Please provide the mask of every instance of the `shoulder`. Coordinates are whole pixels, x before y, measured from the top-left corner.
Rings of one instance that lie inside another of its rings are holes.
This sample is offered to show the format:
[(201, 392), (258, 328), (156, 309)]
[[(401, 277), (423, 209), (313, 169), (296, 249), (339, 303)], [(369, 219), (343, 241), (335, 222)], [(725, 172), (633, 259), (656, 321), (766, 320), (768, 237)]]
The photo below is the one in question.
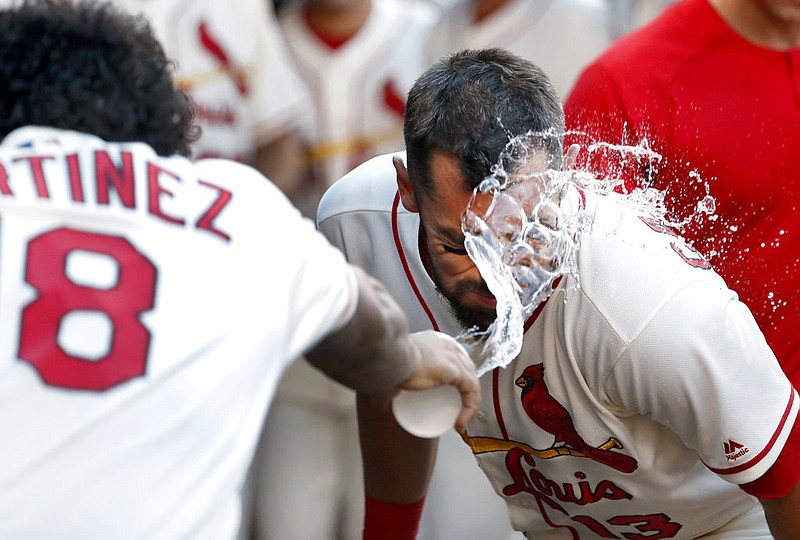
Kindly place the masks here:
[[(603, 316), (625, 342), (629, 342), (668, 304), (680, 296), (686, 316), (693, 315), (695, 307), (700, 307), (714, 297), (714, 303), (724, 303), (735, 298), (735, 293), (727, 289), (725, 283), (711, 268), (709, 263), (690, 247), (666, 225), (656, 219), (629, 209), (621, 196), (599, 196), (594, 212), (594, 222), (591, 230), (581, 235), (578, 256), (578, 274), (580, 291)], [(688, 301), (685, 291), (692, 291)]]
[(189, 162), (189, 166), (200, 181), (204, 179), (211, 181), (212, 180), (234, 190), (252, 190), (270, 192), (275, 191), (280, 193), (279, 189), (272, 184), (263, 174), (251, 166), (231, 160), (218, 158), (209, 158)]
[(346, 214), (353, 213), (391, 212), (394, 198), (397, 191), (396, 175), (392, 160), (395, 155), (405, 158), (404, 152), (397, 154), (385, 154), (370, 159), (353, 170), (332, 185), (326, 192), (320, 202), (317, 214), (318, 223)]
[(206, 186), (212, 185), (216, 188), (224, 190), (230, 194), (232, 204), (242, 212), (248, 212), (247, 219), (254, 219), (260, 216), (265, 220), (272, 221), (286, 218), (288, 214), (299, 214), (299, 212), (280, 189), (270, 180), (260, 172), (251, 166), (230, 160), (213, 158), (189, 162), (193, 176), (197, 178), (197, 183)]

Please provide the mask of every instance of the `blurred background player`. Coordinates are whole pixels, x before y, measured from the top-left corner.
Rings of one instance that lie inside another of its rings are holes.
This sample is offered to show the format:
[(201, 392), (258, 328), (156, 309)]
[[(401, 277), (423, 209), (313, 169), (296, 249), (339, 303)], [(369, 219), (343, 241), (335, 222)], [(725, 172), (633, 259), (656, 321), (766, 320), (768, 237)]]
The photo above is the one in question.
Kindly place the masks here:
[(242, 486), (264, 416), (281, 372), (300, 354), (340, 382), (385, 400), (396, 387), (418, 388), (445, 382), (458, 384), (464, 400), (461, 425), (474, 413), (478, 396), (473, 364), (458, 344), (437, 333), (408, 335), (402, 312), (377, 282), (349, 265), (267, 179), (250, 167), (222, 159), (189, 161), (192, 110), (188, 98), (174, 87), (168, 60), (144, 19), (133, 19), (107, 4), (35, 2), (0, 11), (0, 73), (5, 86), (0, 98), (0, 362), (2, 372), (0, 430), (4, 442), (0, 447), (0, 538), (210, 538), (233, 538), (239, 528)]
[[(800, 196), (800, 154), (797, 150), (800, 139), (800, 4), (795, 0), (684, 0), (673, 5), (652, 23), (622, 39), (585, 71), (566, 103), (568, 128), (587, 134), (584, 140), (637, 145), (644, 141), (663, 158), (658, 162), (645, 161), (622, 172), (628, 178), (666, 191), (666, 201), (676, 220), (694, 218), (680, 231), (703, 253), (709, 255), (715, 268), (751, 310), (794, 387), (800, 387), (800, 336), (796, 330), (800, 315), (797, 292), (800, 281), (800, 235), (796, 202)], [(696, 206), (708, 190), (717, 203), (713, 216), (700, 219)], [(592, 168), (604, 167), (604, 163), (591, 163)]]
[(175, 82), (190, 95), (196, 110), (196, 123), (201, 129), (200, 139), (192, 145), (193, 158), (222, 157), (253, 165), (269, 178), (294, 200), (301, 179), (302, 153), (297, 132), (300, 119), (309, 106), (308, 96), (291, 63), (271, 3), (259, 0), (112, 0), (132, 13), (142, 13), (147, 17), (168, 55), (175, 63)]
[(558, 92), (563, 96), (569, 91), (582, 69), (608, 47), (612, 38), (607, 4), (602, 0), (454, 0), (441, 14), (428, 45), (428, 66), (444, 55), (466, 48), (502, 47), (534, 62), (548, 72)]
[(402, 125), (405, 97), (414, 80), (425, 68), (424, 46), (436, 13), (434, 8), (417, 1), (393, 0), (294, 0), (281, 8), (279, 19), (292, 60), (312, 99), (311, 114), (304, 118), (301, 135), (305, 149), (306, 165), (305, 187), (308, 191), (308, 213), (313, 216), (320, 196), (335, 181), (368, 158), (402, 148)]

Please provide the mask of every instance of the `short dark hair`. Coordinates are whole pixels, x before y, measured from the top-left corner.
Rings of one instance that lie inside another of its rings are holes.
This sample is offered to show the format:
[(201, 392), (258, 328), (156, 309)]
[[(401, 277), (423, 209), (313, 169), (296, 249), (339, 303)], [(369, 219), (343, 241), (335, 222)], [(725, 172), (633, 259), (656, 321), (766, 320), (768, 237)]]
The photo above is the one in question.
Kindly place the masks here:
[(130, 16), (108, 3), (81, 1), (73, 3), (28, 0), (0, 11), (0, 96), (0, 140), (15, 129), (27, 125), (37, 125), (79, 131), (96, 135), (108, 141), (140, 141), (149, 144), (159, 155), (190, 154), (190, 144), (196, 139), (192, 125), (193, 111), (189, 98), (174, 85), (170, 63), (147, 22), (141, 17)]
[(464, 50), (441, 59), (418, 78), (408, 95), (404, 125), (404, 134), (410, 180), (425, 191), (431, 191), (429, 168), (431, 151), (437, 150), (448, 153), (459, 159), (468, 189), (474, 188), (490, 173), (510, 139), (530, 132), (552, 134), (540, 139), (552, 162), (561, 166), (564, 116), (560, 98), (546, 74), (534, 64), (503, 49), (495, 48), (481, 50)]

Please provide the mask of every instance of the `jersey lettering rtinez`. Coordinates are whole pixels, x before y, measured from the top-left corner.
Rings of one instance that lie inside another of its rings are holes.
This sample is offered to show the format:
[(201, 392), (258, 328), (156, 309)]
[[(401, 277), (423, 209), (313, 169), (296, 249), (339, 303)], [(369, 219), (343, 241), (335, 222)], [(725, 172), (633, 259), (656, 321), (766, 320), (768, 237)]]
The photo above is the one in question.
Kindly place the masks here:
[[(592, 231), (582, 234), (578, 263), (579, 288), (566, 276), (553, 296), (527, 324), (521, 355), (508, 366), (482, 376), (482, 408), (468, 428), (470, 446), (497, 493), (505, 499), (514, 528), (537, 537), (578, 538), (696, 538), (761, 510), (755, 499), (736, 485), (741, 484), (762, 496), (781, 491), (779, 470), (790, 482), (797, 479), (790, 462), (780, 454), (790, 437), (797, 439), (798, 396), (782, 372), (750, 314), (705, 262), (656, 221), (630, 213), (614, 196), (600, 197), (573, 190), (562, 203), (568, 212), (582, 204), (595, 217)], [(459, 330), (438, 294), (419, 257), (419, 215), (405, 211), (397, 198), (395, 176), (390, 155), (369, 161), (338, 182), (324, 196), (318, 216), (320, 230), (355, 262), (379, 278), (402, 304), (414, 328), (437, 327), (451, 334)], [(759, 534), (769, 535), (763, 515), (756, 521)]]
[(329, 245), (272, 184), (250, 167), (222, 160), (189, 161), (181, 157), (161, 158), (142, 143), (111, 144), (86, 134), (31, 127), (13, 131), (0, 146), (0, 384), (2, 444), (0, 448), (0, 538), (233, 538), (239, 526), (239, 493), (263, 417), (281, 373), (293, 359), (350, 318), (355, 303), (356, 283), (340, 252)]
[(308, 97), (303, 84), (294, 70), (271, 4), (260, 0), (111, 0), (131, 13), (144, 15), (151, 24), (169, 57), (175, 60), (175, 82), (190, 95), (195, 106), (197, 123), (201, 129), (200, 139), (192, 146), (194, 158), (218, 157), (251, 163), (257, 148), (296, 128), (297, 120), (309, 106)]

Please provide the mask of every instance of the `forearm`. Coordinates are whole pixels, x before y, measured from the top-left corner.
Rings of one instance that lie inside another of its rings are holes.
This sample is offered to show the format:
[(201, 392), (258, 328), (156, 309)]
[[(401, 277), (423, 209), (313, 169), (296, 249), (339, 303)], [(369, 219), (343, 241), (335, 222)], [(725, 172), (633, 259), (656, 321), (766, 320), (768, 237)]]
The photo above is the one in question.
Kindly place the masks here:
[(328, 337), (306, 354), (307, 359), (315, 366), (342, 384), (364, 393), (378, 393), (395, 389), (414, 375), (421, 365), (419, 351), (408, 336), (406, 320), (401, 309), (381, 284), (356, 267), (355, 274), (358, 284), (358, 303), (353, 317), (343, 328)]
[(788, 495), (774, 499), (760, 499), (765, 511), (768, 524), (775, 540), (793, 540), (797, 538), (800, 530), (800, 485), (798, 483)]
[(397, 424), (391, 412), (377, 405), (367, 396), (360, 394), (357, 399), (359, 428), (366, 494), (374, 499), (395, 504), (407, 504), (417, 502), (425, 496), (433, 469), (438, 440), (434, 439), (420, 439), (409, 434)]

